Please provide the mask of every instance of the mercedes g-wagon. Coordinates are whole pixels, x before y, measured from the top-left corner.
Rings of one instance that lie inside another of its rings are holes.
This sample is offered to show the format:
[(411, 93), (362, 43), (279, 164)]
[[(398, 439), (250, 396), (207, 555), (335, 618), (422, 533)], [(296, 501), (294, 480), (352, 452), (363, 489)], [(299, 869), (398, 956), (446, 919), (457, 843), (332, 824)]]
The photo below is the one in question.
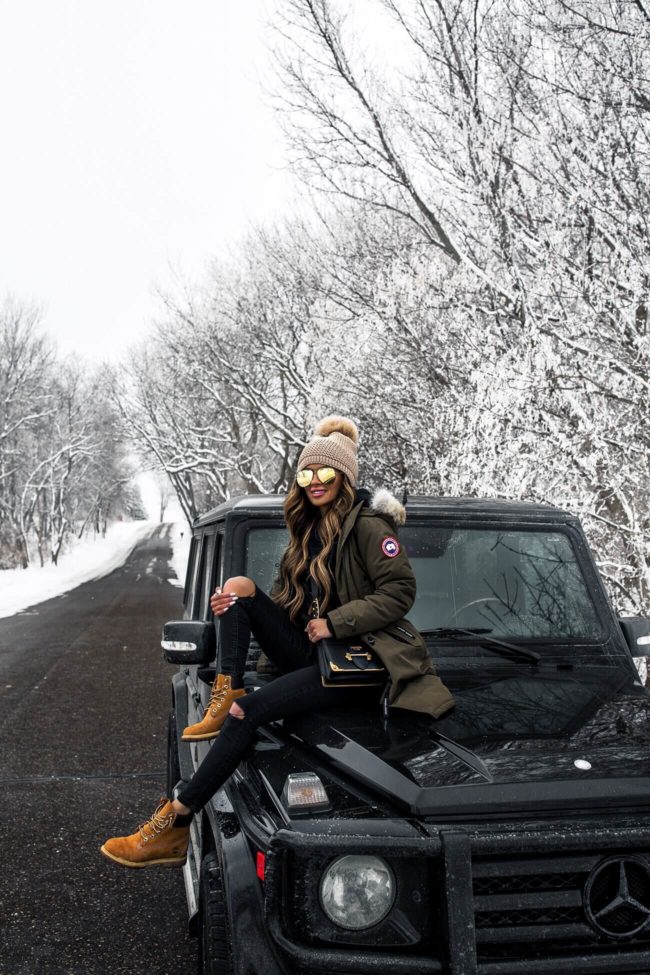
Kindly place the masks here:
[[(401, 535), (418, 581), (417, 599), (408, 617), (424, 633), (439, 674), (455, 695), (456, 707), (437, 721), (413, 713), (328, 710), (263, 726), (245, 760), (194, 822), (184, 874), (191, 932), (200, 936), (200, 971), (206, 975), (283, 975), (381, 972), (420, 975), (583, 975), (650, 972), (650, 694), (641, 683), (633, 658), (649, 653), (650, 620), (616, 617), (577, 518), (550, 506), (497, 501), (411, 497)], [(183, 727), (202, 718), (215, 671), (217, 642), (208, 599), (216, 586), (232, 575), (248, 575), (268, 591), (287, 542), (280, 495), (231, 499), (194, 523), (184, 596), (184, 618), (164, 627), (167, 660), (181, 665), (173, 677), (168, 750), (168, 786), (189, 778), (211, 745), (180, 741)], [(251, 646), (250, 693), (264, 678), (253, 670), (258, 648)]]

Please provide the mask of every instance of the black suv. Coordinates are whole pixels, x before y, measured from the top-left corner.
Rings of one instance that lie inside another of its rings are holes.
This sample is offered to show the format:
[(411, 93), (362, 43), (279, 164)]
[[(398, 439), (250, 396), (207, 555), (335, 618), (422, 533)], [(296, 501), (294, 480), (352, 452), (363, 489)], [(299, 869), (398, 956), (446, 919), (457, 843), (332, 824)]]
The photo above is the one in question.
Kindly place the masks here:
[[(412, 497), (407, 504), (408, 522), (400, 532), (418, 581), (418, 596), (409, 618), (425, 635), (439, 674), (455, 693), (456, 707), (438, 721), (408, 712), (318, 711), (261, 728), (255, 747), (194, 823), (185, 876), (191, 930), (201, 936), (201, 972), (216, 975), (385, 972), (508, 975), (650, 973), (650, 694), (640, 681), (633, 659), (650, 651), (650, 621), (615, 616), (577, 518), (553, 507), (483, 500)], [(244, 573), (268, 591), (287, 541), (280, 495), (232, 499), (195, 522), (184, 597), (185, 620), (165, 624), (166, 659), (181, 665), (173, 680), (169, 736), (169, 785), (190, 777), (210, 745), (181, 742), (182, 727), (201, 718), (215, 670), (216, 643), (208, 596), (229, 576)], [(265, 678), (252, 671), (246, 678), (250, 692)]]

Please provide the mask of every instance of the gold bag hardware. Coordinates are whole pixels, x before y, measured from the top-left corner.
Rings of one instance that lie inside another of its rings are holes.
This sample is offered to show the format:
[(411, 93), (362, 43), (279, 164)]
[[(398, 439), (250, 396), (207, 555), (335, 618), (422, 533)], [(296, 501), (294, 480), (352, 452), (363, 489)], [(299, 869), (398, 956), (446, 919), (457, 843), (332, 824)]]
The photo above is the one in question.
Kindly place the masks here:
[(323, 685), (336, 687), (371, 686), (381, 685), (388, 675), (385, 667), (380, 659), (362, 644), (350, 644), (343, 640), (325, 639), (318, 642), (317, 648), (318, 660)]
[(370, 660), (372, 659), (372, 655), (367, 652), (359, 652), (353, 653), (347, 652), (345, 655), (346, 660), (352, 662), (354, 657), (365, 657), (365, 659)]

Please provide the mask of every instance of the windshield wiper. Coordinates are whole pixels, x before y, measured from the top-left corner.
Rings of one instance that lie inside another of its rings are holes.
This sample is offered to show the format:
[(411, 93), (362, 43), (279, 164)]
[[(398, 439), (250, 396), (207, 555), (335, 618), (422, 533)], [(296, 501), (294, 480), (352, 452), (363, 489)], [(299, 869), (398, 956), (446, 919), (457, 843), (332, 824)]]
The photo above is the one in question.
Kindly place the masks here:
[(477, 643), (481, 646), (500, 654), (505, 657), (523, 659), (535, 664), (539, 663), (540, 655), (536, 652), (487, 635), (492, 631), (486, 628), (439, 627), (434, 629), (419, 631), (425, 636), (433, 636), (441, 638), (452, 638), (460, 636), (478, 637)]

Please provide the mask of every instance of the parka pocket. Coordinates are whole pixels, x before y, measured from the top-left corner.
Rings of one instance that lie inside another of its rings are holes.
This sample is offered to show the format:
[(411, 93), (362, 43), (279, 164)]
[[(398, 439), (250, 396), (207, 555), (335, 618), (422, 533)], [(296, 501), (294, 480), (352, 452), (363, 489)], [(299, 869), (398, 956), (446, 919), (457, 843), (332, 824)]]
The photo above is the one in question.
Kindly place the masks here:
[(420, 643), (422, 639), (418, 631), (406, 620), (402, 620), (385, 627), (385, 632), (399, 641), (412, 645)]

